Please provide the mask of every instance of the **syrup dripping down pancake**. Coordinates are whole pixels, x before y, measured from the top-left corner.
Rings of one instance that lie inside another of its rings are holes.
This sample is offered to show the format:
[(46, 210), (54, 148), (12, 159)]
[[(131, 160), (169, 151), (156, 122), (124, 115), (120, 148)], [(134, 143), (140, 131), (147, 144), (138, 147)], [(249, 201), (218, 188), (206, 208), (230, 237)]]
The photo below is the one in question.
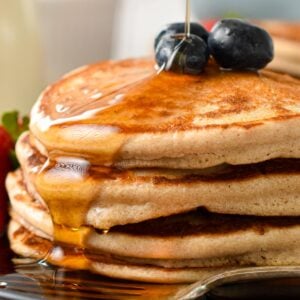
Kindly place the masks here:
[[(291, 265), (300, 264), (299, 232), (300, 228), (300, 131), (300, 86), (298, 80), (266, 71), (256, 72), (223, 72), (211, 62), (201, 76), (179, 75), (167, 72), (155, 73), (152, 60), (144, 59), (107, 62), (81, 68), (46, 89), (32, 110), (30, 132), (23, 135), (17, 143), (17, 155), (22, 168), (7, 177), (7, 186), (12, 206), (9, 236), (13, 250), (21, 255), (45, 259), (53, 264), (94, 271), (107, 276), (156, 282), (186, 282), (198, 280), (201, 275), (243, 265)], [(58, 253), (66, 253), (63, 257), (57, 258)]]
[(293, 158), (300, 158), (300, 133), (298, 129), (300, 124), (300, 86), (299, 81), (290, 77), (266, 71), (254, 72), (223, 72), (211, 62), (204, 73), (198, 76), (179, 75), (166, 72), (155, 74), (153, 61), (148, 59), (135, 59), (115, 62), (111, 61), (84, 67), (72, 73), (50, 87), (43, 93), (32, 111), (31, 131), (37, 140), (44, 145), (51, 157), (64, 156), (73, 156), (88, 159), (92, 164), (127, 167), (202, 168), (223, 164), (242, 164), (255, 163), (278, 157)]
[[(185, 212), (202, 206), (213, 212), (246, 215), (277, 216), (295, 216), (300, 215), (300, 159), (282, 159), (272, 160), (257, 164), (236, 166), (223, 165), (203, 170), (189, 170), (141, 169), (121, 170), (94, 166), (83, 160), (65, 158), (57, 161), (50, 166), (44, 164), (48, 159), (38, 152), (31, 144), (27, 133), (17, 143), (17, 152), (22, 168), (25, 182), (31, 194), (42, 202), (49, 203), (54, 200), (59, 215), (55, 218), (56, 223), (67, 225), (71, 227), (78, 227), (83, 224), (88, 225), (101, 229), (107, 229), (113, 226), (139, 222), (164, 216)], [(73, 216), (77, 222), (82, 220), (82, 224), (71, 226), (67, 222), (74, 221), (66, 219)], [(66, 216), (65, 211), (74, 211)]]
[[(300, 242), (298, 238), (300, 229), (300, 217), (254, 217), (213, 214), (201, 210), (197, 210), (186, 213), (146, 221), (139, 223), (113, 227), (106, 235), (100, 230), (90, 228), (89, 233), (79, 244), (70, 240), (69, 236), (59, 241), (54, 241), (54, 227), (49, 213), (45, 207), (29, 195), (22, 180), (21, 174), (18, 170), (8, 178), (12, 208), (11, 214), (16, 221), (24, 226), (31, 232), (52, 242), (72, 243), (79, 247), (85, 248), (92, 253), (108, 253), (118, 257), (127, 257), (127, 261), (161, 266), (185, 266), (218, 267), (236, 264), (275, 264), (279, 262), (286, 249), (300, 249)], [(299, 263), (291, 256), (291, 260), (285, 259), (285, 263)], [(73, 233), (67, 231), (68, 235)]]
[(11, 221), (8, 233), (12, 250), (20, 255), (41, 260), (50, 255), (52, 258), (50, 263), (61, 267), (83, 269), (89, 270), (95, 273), (114, 278), (139, 281), (157, 283), (184, 283), (193, 282), (204, 276), (216, 274), (216, 273), (230, 269), (231, 268), (188, 268), (172, 269), (149, 266), (136, 265), (115, 260), (111, 258), (101, 260), (101, 256), (99, 255), (98, 260), (94, 261), (84, 258), (80, 252), (75, 251), (70, 251), (70, 248), (65, 249), (60, 247), (59, 252), (64, 254), (64, 256), (57, 258), (55, 254), (51, 256), (52, 245), (49, 241), (33, 234), (24, 227), (15, 221)]

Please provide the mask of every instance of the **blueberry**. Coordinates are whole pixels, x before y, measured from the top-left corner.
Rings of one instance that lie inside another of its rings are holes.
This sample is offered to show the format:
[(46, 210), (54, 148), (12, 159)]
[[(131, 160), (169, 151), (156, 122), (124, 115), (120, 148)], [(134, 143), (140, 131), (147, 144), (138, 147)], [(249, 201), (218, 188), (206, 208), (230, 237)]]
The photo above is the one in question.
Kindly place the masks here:
[(213, 28), (208, 39), (208, 44), (210, 52), (221, 67), (231, 69), (248, 69), (256, 70), (264, 67), (274, 58), (274, 51), (273, 42), (269, 34), (265, 30), (238, 19), (225, 19), (218, 22)]
[(169, 35), (162, 37), (156, 48), (156, 61), (161, 68), (164, 64), (164, 70), (180, 73), (190, 74), (195, 75), (201, 73), (207, 63), (209, 55), (208, 47), (205, 41), (201, 38), (192, 34), (188, 37), (180, 36)]
[[(163, 36), (181, 34), (185, 33), (185, 23), (173, 23), (165, 26), (165, 28), (159, 33), (155, 39), (155, 41), (154, 45), (155, 49)], [(200, 37), (205, 41), (207, 42), (208, 36), (209, 35), (207, 31), (204, 27), (197, 23), (190, 23), (190, 33), (196, 35)]]
[(159, 67), (163, 67), (162, 66), (167, 64), (175, 49), (180, 43), (182, 40), (171, 35), (168, 35), (163, 37), (158, 44), (156, 48), (155, 55), (156, 61)]

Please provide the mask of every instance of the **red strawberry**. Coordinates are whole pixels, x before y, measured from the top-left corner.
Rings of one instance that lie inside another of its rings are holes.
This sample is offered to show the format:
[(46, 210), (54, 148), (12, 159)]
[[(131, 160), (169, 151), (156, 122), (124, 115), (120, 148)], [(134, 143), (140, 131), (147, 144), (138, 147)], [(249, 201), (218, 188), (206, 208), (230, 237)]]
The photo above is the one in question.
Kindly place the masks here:
[(210, 32), (215, 24), (216, 24), (217, 21), (218, 23), (218, 19), (206, 19), (201, 21), (202, 24), (208, 32)]
[(13, 143), (10, 136), (6, 130), (1, 126), (0, 127), (0, 235), (4, 230), (4, 226), (7, 213), (7, 196), (5, 188), (5, 179), (7, 174), (11, 169), (11, 164), (9, 156), (10, 152), (11, 151), (13, 147)]
[(18, 167), (18, 163), (13, 150), (16, 141), (21, 133), (28, 130), (29, 118), (25, 116), (24, 118), (20, 117), (18, 111), (13, 111), (3, 114), (1, 121), (3, 126), (0, 125), (0, 236), (4, 230), (7, 214), (7, 194), (5, 188), (5, 180), (6, 176), (9, 171)]

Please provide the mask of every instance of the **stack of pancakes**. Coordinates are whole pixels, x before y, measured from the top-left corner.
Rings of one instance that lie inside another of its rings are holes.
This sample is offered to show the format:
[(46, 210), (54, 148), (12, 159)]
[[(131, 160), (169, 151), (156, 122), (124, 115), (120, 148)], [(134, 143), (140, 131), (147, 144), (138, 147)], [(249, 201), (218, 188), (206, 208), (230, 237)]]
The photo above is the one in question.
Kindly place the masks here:
[(259, 26), (260, 26), (267, 30), (272, 36), (274, 42), (275, 54), (275, 59), (270, 63), (269, 67), (277, 71), (291, 74), (295, 76), (300, 77), (300, 23), (298, 22), (277, 21), (273, 20), (266, 20), (257, 22)]
[(296, 79), (268, 71), (254, 72), (226, 72), (211, 63), (200, 76), (180, 75), (166, 72), (156, 73), (153, 61), (145, 58), (96, 64), (79, 69), (45, 90), (32, 110), (30, 132), (23, 135), (17, 143), (17, 154), (22, 167), (7, 177), (7, 187), (10, 195), (12, 220), (8, 231), (12, 249), (22, 256), (44, 259), (55, 265), (89, 270), (112, 277), (154, 282), (190, 282), (198, 280), (200, 276), (240, 266), (259, 265), (300, 265), (300, 84)]

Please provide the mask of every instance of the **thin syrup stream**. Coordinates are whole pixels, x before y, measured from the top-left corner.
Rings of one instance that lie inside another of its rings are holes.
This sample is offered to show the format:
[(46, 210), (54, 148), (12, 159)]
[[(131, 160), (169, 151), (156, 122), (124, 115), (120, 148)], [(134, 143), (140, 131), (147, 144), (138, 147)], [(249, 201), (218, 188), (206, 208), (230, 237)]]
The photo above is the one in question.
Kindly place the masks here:
[(172, 69), (174, 65), (174, 61), (176, 61), (175, 66), (178, 64), (178, 59), (181, 60), (177, 57), (181, 57), (180, 51), (181, 52), (185, 47), (185, 41), (186, 41), (190, 38), (191, 30), (191, 21), (190, 23), (191, 15), (191, 11), (190, 0), (186, 0), (186, 5), (185, 26), (185, 32), (183, 33), (175, 34), (174, 37), (179, 40), (180, 40), (180, 42), (175, 48), (172, 54), (168, 60), (164, 65), (164, 70), (168, 71)]
[(186, 11), (185, 28), (185, 37), (188, 38), (190, 37), (190, 28), (191, 26), (190, 21), (191, 13), (190, 0), (186, 0)]

